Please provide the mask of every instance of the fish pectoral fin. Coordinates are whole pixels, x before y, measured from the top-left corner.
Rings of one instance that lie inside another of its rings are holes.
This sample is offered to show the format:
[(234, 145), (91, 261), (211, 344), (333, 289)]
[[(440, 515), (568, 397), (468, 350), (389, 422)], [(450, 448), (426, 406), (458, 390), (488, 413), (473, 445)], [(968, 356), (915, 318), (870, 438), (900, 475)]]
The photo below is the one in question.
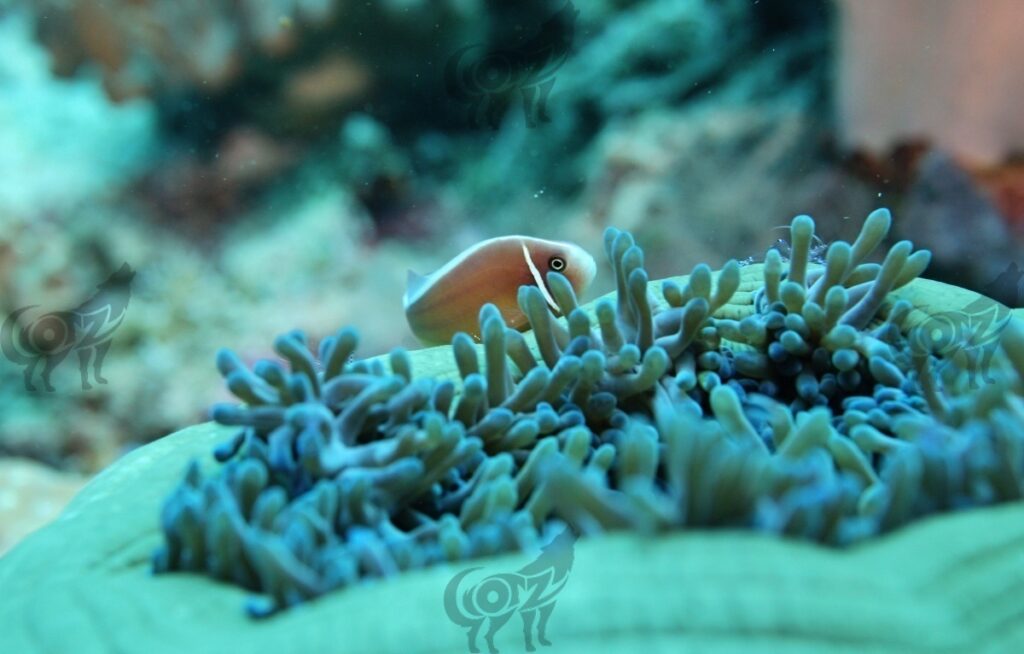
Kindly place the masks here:
[(409, 269), (407, 272), (406, 291), (403, 300), (406, 307), (414, 301), (420, 294), (427, 282), (427, 277), (419, 274)]

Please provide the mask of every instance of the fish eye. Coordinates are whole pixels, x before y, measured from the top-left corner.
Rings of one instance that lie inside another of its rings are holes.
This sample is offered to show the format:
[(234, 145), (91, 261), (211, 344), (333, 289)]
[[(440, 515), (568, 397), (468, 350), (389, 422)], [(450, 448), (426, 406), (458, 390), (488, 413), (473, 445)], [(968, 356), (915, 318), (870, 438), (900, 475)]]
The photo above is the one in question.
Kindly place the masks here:
[(564, 270), (566, 266), (566, 263), (564, 259), (558, 256), (554, 256), (550, 258), (548, 263), (550, 270), (557, 272)]

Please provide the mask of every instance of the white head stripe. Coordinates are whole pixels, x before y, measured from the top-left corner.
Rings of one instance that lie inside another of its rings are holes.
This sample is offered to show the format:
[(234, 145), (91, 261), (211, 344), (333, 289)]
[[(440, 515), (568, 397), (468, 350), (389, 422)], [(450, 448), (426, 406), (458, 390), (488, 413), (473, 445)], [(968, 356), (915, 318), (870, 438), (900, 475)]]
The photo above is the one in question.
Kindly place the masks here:
[(521, 245), (526, 263), (537, 285), (546, 301), (554, 312), (558, 312), (559, 308), (549, 293), (545, 281), (538, 270), (533, 261), (525, 241)]

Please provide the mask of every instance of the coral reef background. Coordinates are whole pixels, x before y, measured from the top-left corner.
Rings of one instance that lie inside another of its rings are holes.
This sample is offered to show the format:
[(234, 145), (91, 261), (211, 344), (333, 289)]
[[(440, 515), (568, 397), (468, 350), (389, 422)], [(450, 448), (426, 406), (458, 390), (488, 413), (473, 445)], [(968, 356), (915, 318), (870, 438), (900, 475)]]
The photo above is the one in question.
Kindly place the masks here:
[[(854, 238), (856, 219), (878, 205), (894, 207), (893, 241), (906, 237), (935, 254), (927, 275), (987, 293), (1009, 306), (1021, 307), (1024, 228), (1024, 178), (1019, 151), (978, 160), (934, 123), (903, 128), (898, 116), (907, 106), (856, 85), (869, 66), (863, 41), (839, 37), (851, 28), (844, 3), (765, 0), (534, 1), (521, 3), (311, 0), (177, 2), (169, 0), (15, 0), (0, 7), (0, 319), (29, 304), (46, 311), (75, 307), (124, 262), (136, 270), (129, 306), (102, 370), (109, 383), (82, 391), (74, 354), (54, 371), (54, 392), (26, 390), (22, 367), (0, 358), (0, 455), (21, 466), (24, 458), (65, 473), (72, 484), (106, 466), (126, 450), (206, 418), (209, 403), (227, 397), (212, 357), (227, 344), (247, 363), (272, 355), (273, 336), (298, 326), (315, 345), (343, 324), (359, 325), (364, 356), (416, 345), (404, 322), (400, 303), (407, 268), (428, 273), (464, 247), (490, 236), (515, 232), (574, 241), (597, 253), (605, 226), (629, 229), (644, 243), (651, 278), (673, 276), (703, 260), (716, 268), (730, 258), (759, 257), (796, 213), (812, 213), (824, 241)], [(914, 89), (917, 103), (949, 93), (942, 66), (959, 65), (936, 33), (894, 18), (888, 35), (941, 53)], [(553, 83), (539, 114), (525, 110), (523, 73), (544, 56), (535, 45), (551, 33), (571, 47), (553, 65)], [(962, 90), (1004, 118), (985, 134), (1009, 145), (1021, 131), (1020, 112), (1000, 113), (996, 74)], [(496, 56), (475, 61), (454, 90), (447, 72), (455, 53), (470, 45)], [(869, 116), (870, 138), (859, 139), (848, 116)], [(481, 103), (496, 120), (474, 120)], [(597, 294), (612, 287), (606, 277), (593, 285)], [(1001, 53), (986, 51), (997, 70)], [(15, 483), (2, 476), (0, 494)], [(22, 520), (40, 520), (34, 508)]]

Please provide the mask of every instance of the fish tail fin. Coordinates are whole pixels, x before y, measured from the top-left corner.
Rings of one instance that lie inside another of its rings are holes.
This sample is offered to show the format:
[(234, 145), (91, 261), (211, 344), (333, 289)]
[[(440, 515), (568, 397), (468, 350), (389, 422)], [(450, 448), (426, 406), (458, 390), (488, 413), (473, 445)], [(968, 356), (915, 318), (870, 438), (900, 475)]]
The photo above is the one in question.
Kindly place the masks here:
[(407, 270), (406, 289), (403, 299), (404, 306), (407, 307), (413, 302), (420, 293), (426, 282), (427, 278), (409, 269)]

